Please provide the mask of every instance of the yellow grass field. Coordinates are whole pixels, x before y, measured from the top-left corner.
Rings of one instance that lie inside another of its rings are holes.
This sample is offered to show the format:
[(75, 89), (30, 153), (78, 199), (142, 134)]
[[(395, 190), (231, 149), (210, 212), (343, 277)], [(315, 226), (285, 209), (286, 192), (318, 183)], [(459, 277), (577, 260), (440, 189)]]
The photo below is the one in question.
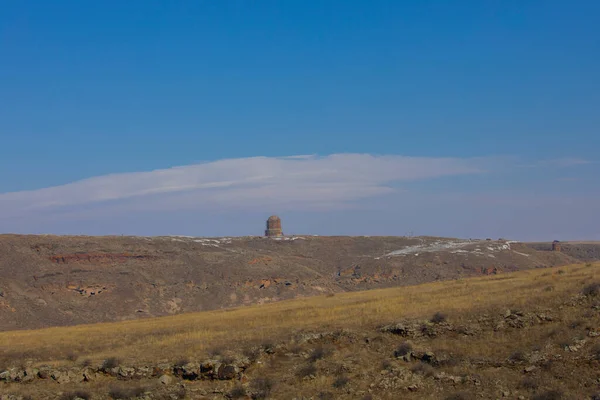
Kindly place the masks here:
[(56, 365), (66, 362), (70, 354), (95, 361), (116, 356), (127, 363), (139, 363), (203, 355), (215, 348), (237, 348), (249, 343), (284, 340), (297, 331), (321, 331), (344, 328), (353, 329), (369, 329), (405, 318), (427, 318), (441, 310), (456, 321), (473, 312), (531, 305), (551, 305), (568, 295), (579, 292), (586, 284), (600, 280), (600, 263), (589, 263), (554, 268), (530, 270), (484, 277), (433, 283), (409, 287), (403, 287), (298, 299), (269, 304), (217, 311), (183, 314), (175, 316), (111, 323), (54, 328), (26, 331), (12, 331), (0, 333), (0, 356), (7, 360), (22, 358), (34, 359), (36, 363), (48, 363)]

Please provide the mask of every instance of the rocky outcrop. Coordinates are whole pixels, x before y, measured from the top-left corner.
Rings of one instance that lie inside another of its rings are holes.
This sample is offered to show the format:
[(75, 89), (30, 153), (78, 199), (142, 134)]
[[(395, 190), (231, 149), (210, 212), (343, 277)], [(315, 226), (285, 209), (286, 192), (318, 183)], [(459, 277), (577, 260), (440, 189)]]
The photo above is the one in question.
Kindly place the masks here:
[(48, 258), (53, 262), (59, 264), (82, 263), (112, 263), (114, 262), (123, 263), (129, 260), (144, 260), (150, 258), (150, 256), (146, 255), (123, 253), (79, 253), (75, 254), (65, 254), (53, 255)]

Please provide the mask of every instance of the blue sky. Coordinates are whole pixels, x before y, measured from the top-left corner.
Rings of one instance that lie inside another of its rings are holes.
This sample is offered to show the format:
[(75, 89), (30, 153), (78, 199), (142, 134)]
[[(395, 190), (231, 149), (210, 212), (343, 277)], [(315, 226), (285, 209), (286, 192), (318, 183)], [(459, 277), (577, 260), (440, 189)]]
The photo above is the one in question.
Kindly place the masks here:
[(46, 1), (0, 1), (0, 232), (22, 232), (226, 235), (260, 234), (264, 217), (279, 212), (289, 232), (327, 234), (432, 234), (469, 237), (500, 235), (520, 239), (600, 239), (599, 172), (600, 126), (600, 3), (596, 1), (270, 1)]

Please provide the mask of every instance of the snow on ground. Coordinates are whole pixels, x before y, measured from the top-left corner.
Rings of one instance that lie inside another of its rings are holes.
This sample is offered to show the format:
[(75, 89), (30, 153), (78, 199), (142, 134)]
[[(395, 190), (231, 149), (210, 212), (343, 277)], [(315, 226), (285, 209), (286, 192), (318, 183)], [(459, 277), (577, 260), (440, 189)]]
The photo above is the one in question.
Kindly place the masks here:
[(466, 246), (473, 242), (467, 241), (436, 241), (431, 243), (427, 243), (411, 246), (406, 247), (402, 249), (394, 251), (384, 255), (384, 257), (395, 256), (401, 256), (408, 255), (412, 254), (417, 255), (420, 253), (435, 252), (456, 249)]
[(295, 236), (291, 236), (289, 237), (286, 236), (282, 237), (275, 237), (269, 238), (273, 240), (284, 241), (289, 241), (300, 240), (304, 240), (307, 238), (303, 237)]
[[(445, 251), (450, 251), (451, 254), (469, 254), (484, 255), (484, 253), (491, 258), (496, 258), (492, 253), (503, 251), (512, 251), (510, 244), (517, 241), (501, 241), (497, 242), (468, 240), (455, 240), (453, 241), (437, 241), (410, 246), (385, 254), (383, 257), (403, 256), (410, 255), (417, 256), (421, 253), (427, 253)], [(464, 249), (469, 246), (477, 246), (474, 248)], [(521, 255), (528, 256), (527, 254), (514, 252)], [(375, 259), (380, 259), (380, 256)]]

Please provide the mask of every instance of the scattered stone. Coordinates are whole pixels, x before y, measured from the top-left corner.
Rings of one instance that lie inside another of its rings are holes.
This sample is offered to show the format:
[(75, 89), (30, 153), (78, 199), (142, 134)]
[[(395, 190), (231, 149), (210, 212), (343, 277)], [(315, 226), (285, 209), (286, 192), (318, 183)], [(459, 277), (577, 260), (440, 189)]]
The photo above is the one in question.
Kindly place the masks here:
[(159, 378), (159, 382), (164, 385), (169, 385), (172, 383), (173, 379), (171, 376), (167, 375), (163, 375)]

